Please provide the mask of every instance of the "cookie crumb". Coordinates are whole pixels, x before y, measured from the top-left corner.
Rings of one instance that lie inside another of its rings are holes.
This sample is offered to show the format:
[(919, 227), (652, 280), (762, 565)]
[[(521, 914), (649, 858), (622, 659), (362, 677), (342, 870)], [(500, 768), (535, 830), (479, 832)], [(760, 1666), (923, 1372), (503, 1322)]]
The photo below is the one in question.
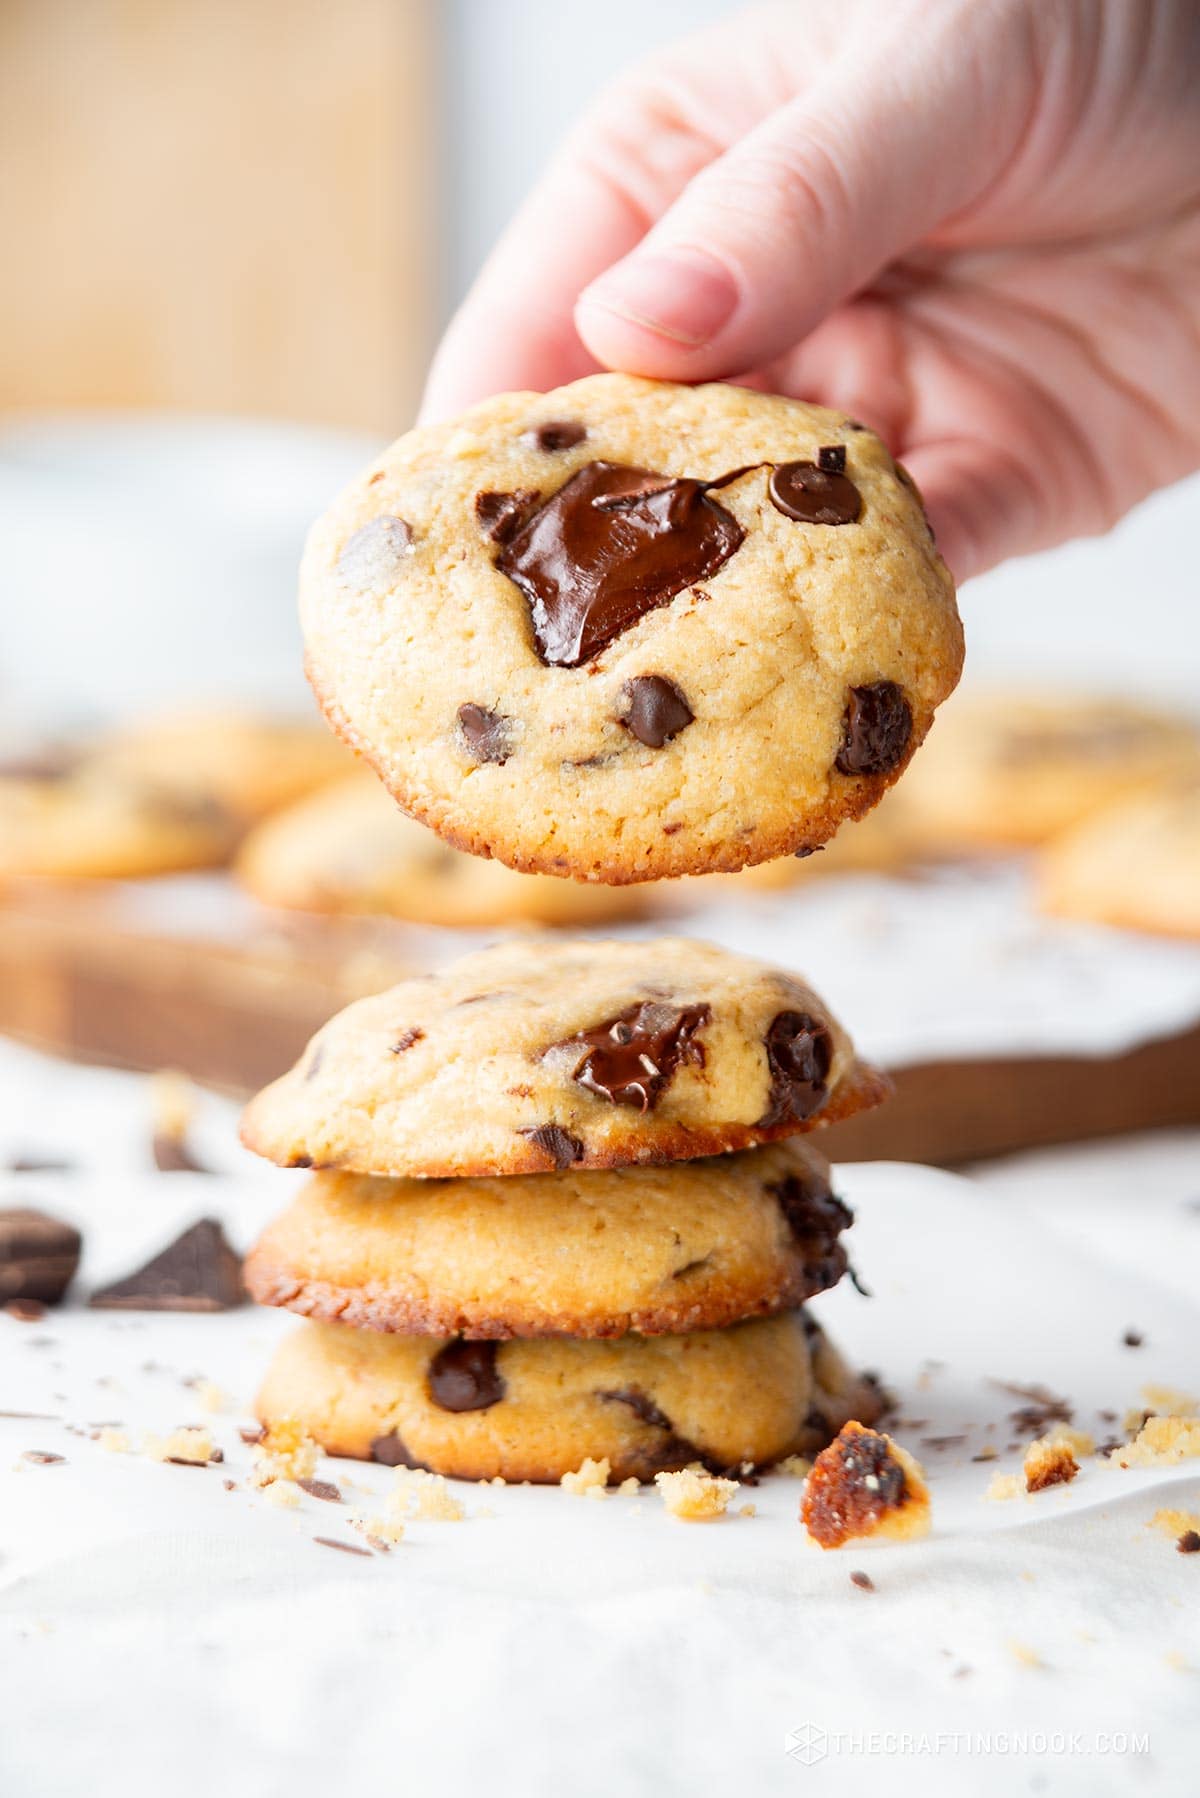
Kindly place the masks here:
[(739, 1489), (739, 1482), (711, 1474), (699, 1467), (690, 1467), (677, 1471), (664, 1471), (655, 1475), (655, 1484), (669, 1513), (683, 1520), (707, 1520), (724, 1514), (731, 1500)]
[(218, 1385), (206, 1379), (196, 1381), (193, 1389), (200, 1407), (206, 1412), (215, 1414), (227, 1410), (229, 1403), (227, 1395)]
[(1150, 1383), (1142, 1385), (1141, 1392), (1149, 1410), (1155, 1414), (1194, 1417), (1200, 1409), (1200, 1401), (1194, 1396), (1181, 1390), (1160, 1384)]
[(203, 1426), (182, 1426), (162, 1438), (150, 1434), (145, 1438), (144, 1452), (149, 1458), (162, 1462), (187, 1465), (205, 1465), (214, 1460), (214, 1445), (211, 1432)]
[(1008, 1501), (1027, 1495), (1027, 1488), (1022, 1476), (998, 1473), (993, 1476), (985, 1494), (989, 1501)]
[(1080, 1470), (1077, 1454), (1088, 1455), (1094, 1453), (1094, 1440), (1089, 1434), (1063, 1427), (1037, 1439), (1028, 1446), (1023, 1461), (1023, 1470), (1026, 1491), (1032, 1493), (1054, 1485), (1068, 1483), (1076, 1477)]
[(279, 1480), (296, 1480), (313, 1477), (317, 1465), (318, 1447), (299, 1421), (288, 1416), (273, 1420), (267, 1427), (258, 1443), (253, 1445), (254, 1466), (251, 1476), (251, 1484), (262, 1489)]
[(601, 1499), (605, 1494), (611, 1470), (611, 1464), (607, 1457), (597, 1460), (587, 1457), (577, 1470), (567, 1472), (561, 1477), (560, 1484), (563, 1490), (574, 1495)]
[(1200, 1457), (1200, 1416), (1153, 1415), (1148, 1417), (1133, 1440), (1113, 1450), (1108, 1459), (1121, 1467), (1159, 1467), (1177, 1464), (1187, 1458)]
[(402, 1542), (405, 1534), (405, 1526), (398, 1516), (379, 1516), (367, 1517), (359, 1515), (349, 1519), (350, 1527), (363, 1534), (370, 1545), (384, 1551)]
[(811, 1471), (813, 1463), (810, 1458), (797, 1454), (792, 1454), (777, 1462), (772, 1470), (777, 1473), (789, 1478), (806, 1479)]
[(621, 1495), (636, 1496), (640, 1494), (641, 1488), (641, 1483), (635, 1476), (631, 1476), (620, 1483), (617, 1490)]
[(756, 1517), (757, 1512), (756, 1505), (751, 1502), (740, 1507), (738, 1513), (739, 1517), (750, 1518)]
[(1033, 1669), (1040, 1669), (1044, 1664), (1034, 1649), (1018, 1640), (1013, 1639), (1008, 1642), (1007, 1647), (1014, 1660), (1022, 1666)]
[(851, 1420), (815, 1461), (802, 1498), (800, 1517), (810, 1536), (824, 1549), (837, 1548), (849, 1540), (875, 1536), (901, 1540), (928, 1534), (931, 1519), (930, 1496), (921, 1466), (889, 1437)]
[(131, 1444), (128, 1434), (122, 1430), (111, 1427), (104, 1427), (99, 1432), (97, 1440), (101, 1448), (109, 1453), (122, 1454), (130, 1452)]
[(463, 1504), (451, 1495), (445, 1477), (422, 1470), (397, 1467), (395, 1471), (394, 1485), (388, 1501), (389, 1512), (398, 1518), (428, 1521), (462, 1521), (466, 1514)]
[(300, 1490), (297, 1484), (290, 1480), (276, 1475), (263, 1489), (263, 1496), (266, 1501), (280, 1508), (298, 1508), (300, 1501)]

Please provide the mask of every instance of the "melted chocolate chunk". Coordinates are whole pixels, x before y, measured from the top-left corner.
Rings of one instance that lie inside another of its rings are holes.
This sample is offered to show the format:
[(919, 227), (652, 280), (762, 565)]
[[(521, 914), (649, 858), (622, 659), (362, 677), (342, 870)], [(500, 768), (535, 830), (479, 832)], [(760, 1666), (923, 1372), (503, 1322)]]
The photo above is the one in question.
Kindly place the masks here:
[(818, 468), (826, 473), (843, 474), (846, 468), (846, 449), (844, 445), (839, 444), (820, 447), (818, 451)]
[(573, 1072), (573, 1080), (588, 1091), (615, 1104), (634, 1107), (644, 1112), (653, 1109), (681, 1062), (704, 1065), (704, 1048), (694, 1037), (711, 1016), (708, 1005), (679, 1007), (652, 999), (633, 1006), (616, 1017), (568, 1040), (571, 1047), (578, 1046), (584, 1051)]
[(494, 542), (505, 544), (516, 534), (540, 499), (540, 493), (533, 489), (520, 489), (512, 492), (482, 491), (476, 494), (474, 502), (475, 517), (484, 535)]
[(339, 578), (347, 585), (365, 593), (378, 594), (388, 591), (395, 582), (402, 563), (412, 545), (412, 529), (405, 520), (397, 516), (382, 515), (370, 521), (351, 536), (341, 550), (337, 564)]
[(888, 1510), (900, 1507), (909, 1495), (904, 1468), (892, 1456), (887, 1438), (856, 1424), (849, 1424), (817, 1458), (807, 1481), (802, 1506), (802, 1518), (810, 1534), (824, 1548), (836, 1547), (850, 1538), (870, 1533)]
[(313, 1167), (313, 1159), (310, 1155), (299, 1153), (290, 1158), (286, 1164), (290, 1169), (307, 1169)]
[(88, 1302), (93, 1307), (152, 1311), (215, 1312), (239, 1306), (246, 1301), (240, 1259), (229, 1243), (219, 1220), (209, 1218), (198, 1221), (141, 1268), (91, 1295)]
[(635, 1386), (616, 1390), (599, 1390), (596, 1395), (601, 1399), (626, 1406), (646, 1425), (663, 1432), (664, 1440), (641, 1458), (642, 1476), (648, 1479), (658, 1472), (673, 1471), (697, 1463), (714, 1472), (722, 1470), (714, 1460), (687, 1438), (677, 1433), (670, 1419), (648, 1395)]
[(850, 775), (889, 773), (903, 760), (912, 732), (912, 710), (902, 689), (894, 682), (885, 680), (861, 687), (850, 687), (844, 718), (842, 743), (834, 764), (840, 772)]
[(622, 688), (621, 698), (624, 709), (620, 715), (620, 720), (627, 730), (647, 747), (661, 748), (694, 720), (694, 715), (682, 691), (669, 679), (656, 675), (640, 675), (628, 680)]
[(374, 1461), (390, 1467), (401, 1467), (422, 1471), (430, 1471), (427, 1465), (412, 1455), (397, 1432), (393, 1431), (387, 1434), (373, 1439), (370, 1445), (370, 1458)]
[(813, 1170), (803, 1176), (792, 1174), (768, 1188), (779, 1204), (793, 1237), (804, 1256), (809, 1296), (835, 1285), (847, 1268), (846, 1252), (840, 1241), (841, 1232), (849, 1228), (853, 1221), (852, 1213), (833, 1193), (823, 1178)]
[(802, 1122), (821, 1108), (828, 1094), (828, 1075), (832, 1060), (832, 1037), (826, 1026), (802, 1012), (786, 1011), (776, 1015), (767, 1030), (765, 1044), (772, 1081), (768, 1108), (759, 1124), (769, 1126), (791, 1119)]
[(536, 513), (496, 559), (496, 567), (516, 584), (529, 603), (536, 649), (546, 665), (576, 667), (592, 659), (648, 612), (668, 603), (678, 592), (715, 573), (739, 547), (745, 534), (735, 517), (708, 496), (706, 484), (691, 478), (676, 479), (637, 468), (597, 460), (580, 469)]
[(450, 1343), (434, 1356), (428, 1369), (427, 1384), (431, 1401), (445, 1411), (457, 1413), (487, 1409), (504, 1399), (507, 1386), (497, 1368), (498, 1344), (494, 1341), (470, 1341), (460, 1338)]
[(553, 453), (575, 447), (587, 438), (587, 429), (581, 422), (573, 420), (553, 420), (532, 428), (523, 434), (522, 441), (543, 452)]
[(511, 719), (468, 702), (458, 708), (457, 718), (462, 740), (468, 752), (476, 762), (503, 765), (513, 752)]
[(526, 1137), (548, 1155), (557, 1170), (561, 1171), (580, 1161), (584, 1152), (584, 1146), (578, 1138), (560, 1126), (550, 1124), (531, 1128), (522, 1129), (518, 1133)]
[(81, 1249), (81, 1234), (73, 1226), (38, 1209), (18, 1207), (0, 1210), (0, 1303), (18, 1300), (55, 1304), (62, 1298), (78, 1267)]
[(856, 522), (862, 513), (862, 499), (858, 489), (846, 475), (806, 461), (797, 461), (778, 465), (771, 474), (768, 490), (771, 501), (778, 511), (794, 521), (831, 526), (840, 526)]

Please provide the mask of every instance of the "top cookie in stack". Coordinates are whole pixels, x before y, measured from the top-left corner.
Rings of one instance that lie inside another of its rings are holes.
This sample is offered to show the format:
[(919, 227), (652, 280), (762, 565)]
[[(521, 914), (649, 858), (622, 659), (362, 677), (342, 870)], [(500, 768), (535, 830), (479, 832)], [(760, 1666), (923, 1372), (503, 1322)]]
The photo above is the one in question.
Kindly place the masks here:
[(280, 1349), (258, 1400), (263, 1422), (299, 1421), (330, 1451), (470, 1478), (558, 1480), (590, 1459), (606, 1477), (643, 1479), (697, 1463), (711, 1470), (757, 1465), (822, 1446), (851, 1415), (869, 1422), (879, 1413), (878, 1391), (848, 1369), (801, 1306), (842, 1277), (849, 1212), (833, 1194), (828, 1166), (800, 1134), (881, 1098), (885, 1080), (858, 1060), (842, 1026), (799, 978), (702, 944), (670, 939), (642, 943), (506, 943), (351, 1007), (319, 1032), (298, 1066), (250, 1104), (242, 1131), (248, 1144), (284, 1164), (321, 1170), (250, 1255), (245, 1272), (253, 1296), (311, 1319)]
[(874, 434), (839, 413), (727, 385), (688, 387), (601, 374), (548, 394), (502, 394), (450, 423), (410, 432), (349, 488), (312, 532), (302, 569), (301, 604), (308, 673), (331, 724), (370, 761), (401, 805), (453, 843), (521, 869), (619, 885), (677, 875), (729, 870), (822, 845), (844, 820), (864, 815), (903, 771), (960, 674), (963, 644), (951, 578), (936, 549), (913, 483)]

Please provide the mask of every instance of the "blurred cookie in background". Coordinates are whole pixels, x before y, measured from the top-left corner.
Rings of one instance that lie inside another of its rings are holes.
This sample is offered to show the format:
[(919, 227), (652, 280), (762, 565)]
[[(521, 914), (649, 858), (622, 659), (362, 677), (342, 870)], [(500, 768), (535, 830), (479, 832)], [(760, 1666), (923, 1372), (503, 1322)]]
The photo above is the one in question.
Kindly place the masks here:
[(1109, 697), (976, 689), (956, 695), (939, 713), (935, 727), (905, 774), (895, 797), (908, 814), (908, 827), (930, 852), (946, 854), (1035, 847), (1110, 806), (1152, 788), (1174, 775), (1200, 765), (1200, 733), (1192, 720)]
[(1038, 897), (1043, 910), (1059, 916), (1098, 922), (1133, 930), (1200, 939), (1200, 767), (1195, 774), (1101, 812), (1047, 847), (1038, 870)]
[(331, 785), (269, 818), (247, 837), (234, 869), (241, 883), (260, 900), (274, 906), (330, 913), (379, 913), (417, 923), (470, 928), (506, 924), (582, 926), (642, 915), (651, 908), (647, 889), (612, 888), (543, 875), (521, 875), (497, 862), (456, 850), (425, 827), (403, 814), (374, 774), (363, 771)]

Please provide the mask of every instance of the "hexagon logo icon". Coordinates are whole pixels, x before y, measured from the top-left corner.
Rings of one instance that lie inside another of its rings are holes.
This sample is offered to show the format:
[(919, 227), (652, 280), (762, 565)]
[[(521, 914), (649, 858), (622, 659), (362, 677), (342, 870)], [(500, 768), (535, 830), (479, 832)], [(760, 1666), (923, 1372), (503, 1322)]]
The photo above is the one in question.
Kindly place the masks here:
[(824, 1760), (828, 1753), (828, 1740), (826, 1730), (810, 1722), (805, 1722), (790, 1731), (786, 1741), (786, 1751), (789, 1756), (806, 1766), (812, 1766)]

